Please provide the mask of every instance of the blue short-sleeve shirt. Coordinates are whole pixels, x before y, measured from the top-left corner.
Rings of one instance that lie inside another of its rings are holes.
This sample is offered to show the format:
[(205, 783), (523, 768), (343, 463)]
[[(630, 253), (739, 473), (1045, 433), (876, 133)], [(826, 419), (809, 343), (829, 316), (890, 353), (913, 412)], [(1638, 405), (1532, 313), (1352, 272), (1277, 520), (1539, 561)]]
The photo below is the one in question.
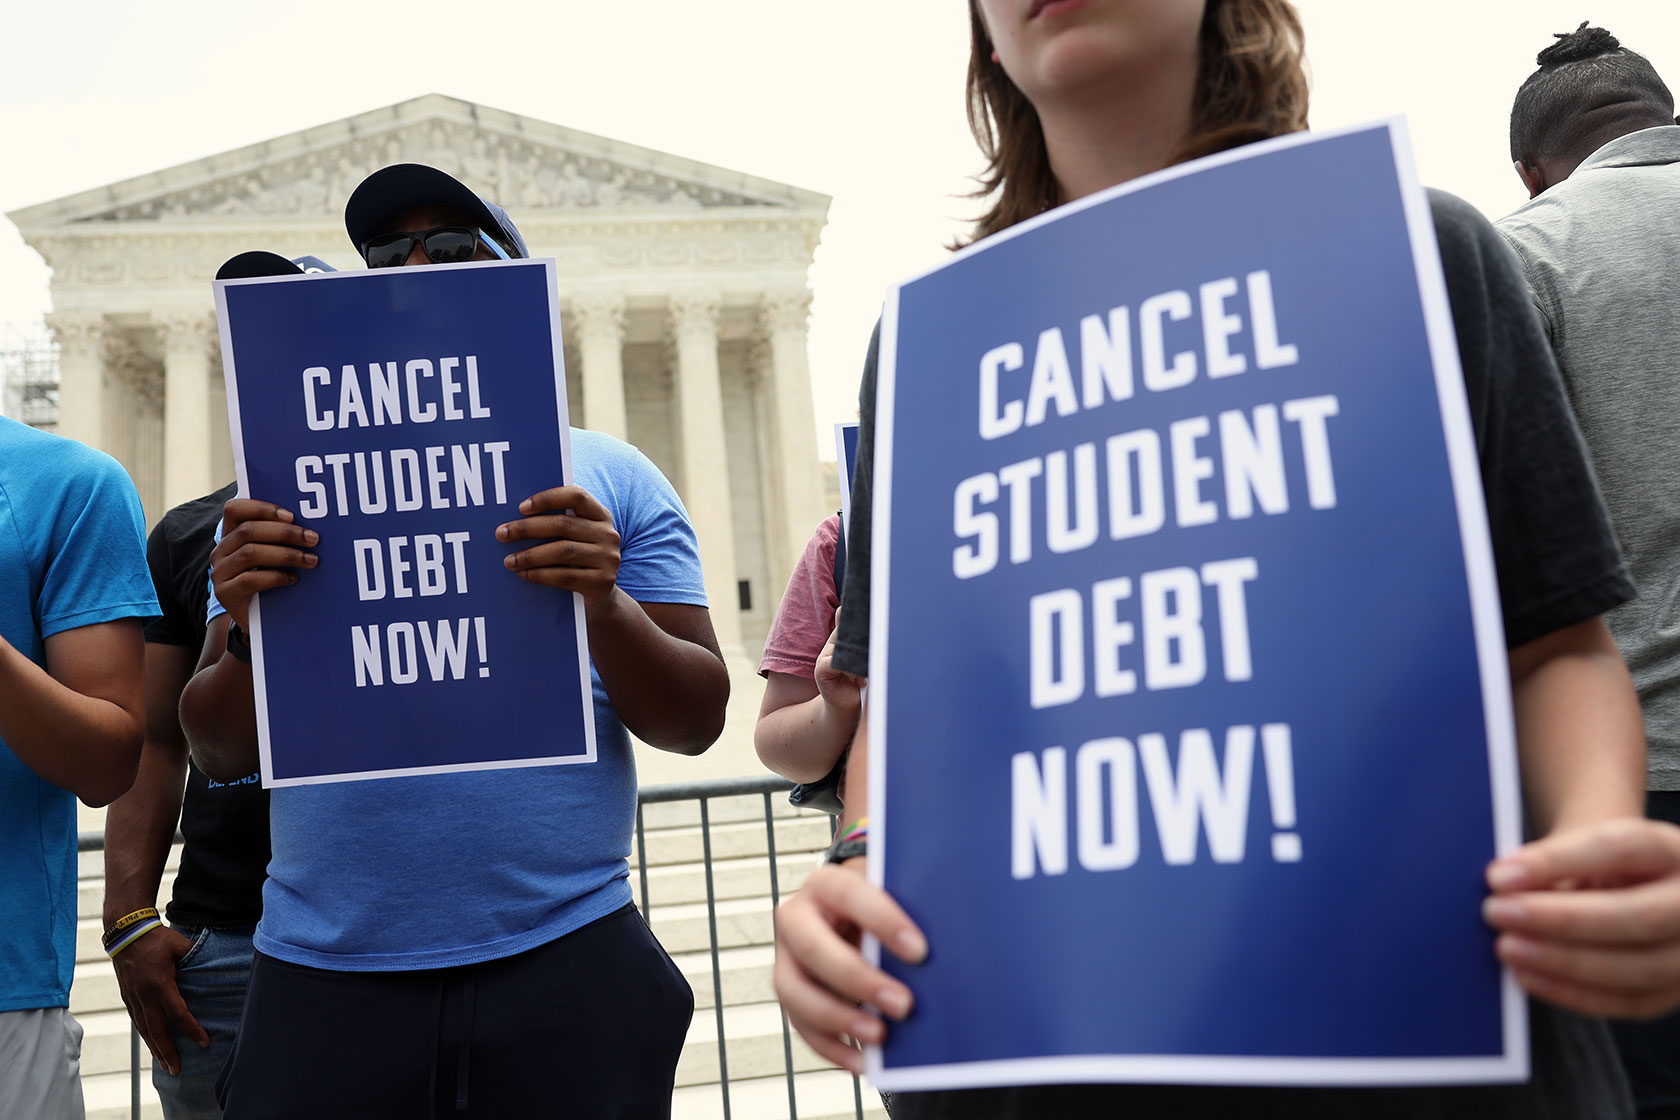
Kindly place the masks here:
[[(635, 810), (636, 782), (630, 739), (592, 666), (598, 760), (591, 764), (502, 769), (275, 788), (271, 797), (272, 858), (255, 946), (269, 956), (312, 967), (358, 971), (388, 971), (456, 966), (507, 956), (541, 945), (612, 912), (631, 901), (627, 863)], [(657, 468), (635, 448), (608, 435), (573, 428), (570, 433), (578, 483), (606, 506), (620, 535), (619, 587), (637, 601), (706, 606), (697, 540), (678, 495)], [(225, 613), (212, 594), (207, 616)]]
[[(157, 603), (145, 559), (144, 515), (133, 484), (113, 458), (85, 446), (0, 417), (0, 573), (0, 637), (45, 669), (47, 639), (62, 632), (109, 621), (157, 615)], [(0, 1011), (66, 1006), (74, 962), (77, 909), (76, 803), (73, 795), (35, 775), (0, 739), (0, 915)]]

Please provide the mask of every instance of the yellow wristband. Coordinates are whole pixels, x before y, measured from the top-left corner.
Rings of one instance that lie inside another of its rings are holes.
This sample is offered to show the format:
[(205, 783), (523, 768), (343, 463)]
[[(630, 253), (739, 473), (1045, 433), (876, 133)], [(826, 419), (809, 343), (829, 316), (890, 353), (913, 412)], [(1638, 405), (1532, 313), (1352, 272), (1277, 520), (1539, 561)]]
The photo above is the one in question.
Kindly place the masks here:
[(130, 913), (119, 919), (106, 930), (103, 936), (105, 942), (111, 941), (114, 937), (130, 927), (145, 919), (159, 917), (159, 911), (153, 906), (140, 909)]
[(143, 919), (126, 931), (116, 934), (114, 938), (104, 946), (109, 958), (115, 959), (117, 955), (149, 932), (163, 927), (163, 920), (154, 914), (151, 918)]

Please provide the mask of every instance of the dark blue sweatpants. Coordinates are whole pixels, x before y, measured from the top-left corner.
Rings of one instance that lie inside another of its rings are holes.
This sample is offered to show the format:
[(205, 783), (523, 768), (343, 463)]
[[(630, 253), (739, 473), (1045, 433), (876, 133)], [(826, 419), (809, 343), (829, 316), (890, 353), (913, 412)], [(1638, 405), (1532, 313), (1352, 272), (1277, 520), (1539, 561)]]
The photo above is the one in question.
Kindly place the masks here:
[(396, 1120), (562, 1116), (579, 1120), (669, 1118), (675, 1069), (693, 1010), (693, 992), (633, 906), (629, 906), (545, 945), (514, 956), (456, 968), (400, 972), (358, 973), (314, 969), (257, 954), (239, 1035), (217, 1090), (228, 1120), (308, 1117), (312, 1120)]

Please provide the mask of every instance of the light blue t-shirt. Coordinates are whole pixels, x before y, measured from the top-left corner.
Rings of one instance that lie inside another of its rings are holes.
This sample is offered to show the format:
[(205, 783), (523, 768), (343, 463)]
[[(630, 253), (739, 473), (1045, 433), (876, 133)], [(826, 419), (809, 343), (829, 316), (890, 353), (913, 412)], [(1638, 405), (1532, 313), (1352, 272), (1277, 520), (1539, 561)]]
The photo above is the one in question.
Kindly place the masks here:
[[(361, 972), (449, 967), (507, 956), (536, 947), (613, 912), (631, 900), (627, 865), (636, 802), (635, 768), (629, 738), (592, 667), (598, 761), (588, 764), (503, 769), (275, 788), (271, 797), (272, 857), (255, 944), (266, 955), (313, 967)], [(635, 448), (609, 436), (575, 428), (570, 430), (577, 481), (609, 510), (622, 542), (618, 586), (637, 601), (705, 606), (706, 601), (696, 538), (677, 494), (656, 467)], [(224, 613), (212, 591), (209, 618)]]
[[(0, 416), (0, 578), (0, 636), (44, 669), (46, 639), (64, 631), (125, 618), (147, 618), (159, 613), (146, 561), (144, 517), (135, 487), (115, 459), (82, 445)], [(36, 775), (0, 741), (0, 1009), (4, 1011), (67, 1006), (74, 961), (77, 912), (76, 797)]]

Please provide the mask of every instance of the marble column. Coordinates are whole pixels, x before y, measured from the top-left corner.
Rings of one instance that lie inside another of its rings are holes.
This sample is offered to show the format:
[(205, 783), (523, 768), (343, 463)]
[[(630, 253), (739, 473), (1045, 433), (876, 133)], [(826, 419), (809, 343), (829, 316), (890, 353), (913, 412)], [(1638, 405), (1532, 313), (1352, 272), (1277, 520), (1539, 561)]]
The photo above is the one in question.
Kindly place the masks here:
[(210, 412), (210, 347), (216, 331), (212, 317), (194, 313), (167, 313), (157, 317), (164, 353), (164, 501), (167, 509), (212, 490)]
[(135, 405), (131, 437), (132, 475), (146, 511), (148, 527), (156, 523), (176, 502), (166, 499), (165, 479), (167, 451), (165, 424), (165, 383), (163, 373), (155, 365), (137, 362), (125, 373), (131, 399)]
[(753, 418), (754, 450), (757, 461), (758, 496), (762, 517), (764, 556), (769, 584), (765, 589), (772, 615), (779, 605), (799, 556), (788, 555), (785, 545), (791, 531), (784, 523), (785, 512), (780, 505), (781, 479), (780, 442), (776, 428), (771, 357), (767, 342), (761, 337), (754, 340), (747, 351), (746, 372)]
[(60, 377), (57, 433), (78, 440), (105, 451), (104, 414), (105, 378), (103, 352), (105, 322), (102, 313), (83, 311), (62, 311), (46, 315), (46, 322), (57, 338), (60, 346), (59, 370)]
[(674, 292), (668, 305), (676, 358), (675, 395), (680, 421), (682, 495), (699, 540), (711, 620), (720, 646), (728, 655), (740, 651), (741, 637), (732, 502), (729, 480), (718, 352), (717, 320), (720, 298), (714, 291)]
[(146, 354), (137, 339), (129, 332), (113, 328), (104, 333), (101, 356), (104, 372), (104, 400), (103, 449), (121, 463), (134, 483), (150, 524), (164, 513), (163, 492), (162, 374), (157, 362)]
[(211, 487), (218, 488), (235, 479), (236, 471), (232, 452), (230, 427), (227, 418), (227, 398), (221, 356), (219, 352), (212, 354), (210, 385), (210, 410), (211, 452), (210, 457)]
[(806, 323), (812, 294), (806, 288), (791, 288), (765, 293), (760, 311), (760, 327), (769, 345), (770, 357), (767, 392), (773, 418), (772, 457), (778, 468), (772, 476), (773, 523), (780, 528), (782, 539), (773, 546), (780, 563), (794, 564), (821, 520), (833, 511), (824, 507), (818, 455), (812, 442), (815, 426), (811, 392)]
[(584, 416), (572, 419), (575, 424), (622, 439), (627, 439), (627, 423), (623, 376), (624, 302), (622, 297), (612, 293), (586, 292), (573, 297), (571, 318), (579, 355)]

